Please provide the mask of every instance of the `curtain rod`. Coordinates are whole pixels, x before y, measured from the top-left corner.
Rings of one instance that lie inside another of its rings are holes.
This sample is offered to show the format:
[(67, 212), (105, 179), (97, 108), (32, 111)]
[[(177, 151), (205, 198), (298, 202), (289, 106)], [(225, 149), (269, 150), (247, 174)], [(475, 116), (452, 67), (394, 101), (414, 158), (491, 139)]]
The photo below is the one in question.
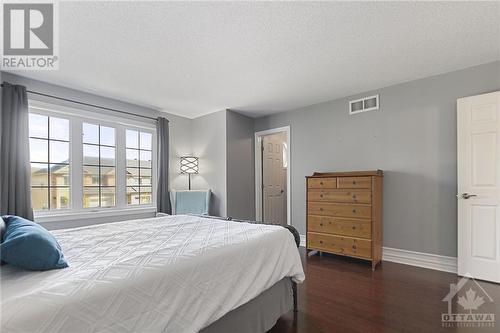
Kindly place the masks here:
[[(27, 93), (29, 93), (60, 100), (77, 104), (106, 110), (138, 117), (144, 118), (152, 120), (157, 121), (157, 118), (150, 117), (137, 114), (112, 108), (105, 107), (93, 104), (78, 101), (61, 97), (29, 90), (27, 90)], [(4, 84), (2, 82), (1, 87), (4, 87)]]

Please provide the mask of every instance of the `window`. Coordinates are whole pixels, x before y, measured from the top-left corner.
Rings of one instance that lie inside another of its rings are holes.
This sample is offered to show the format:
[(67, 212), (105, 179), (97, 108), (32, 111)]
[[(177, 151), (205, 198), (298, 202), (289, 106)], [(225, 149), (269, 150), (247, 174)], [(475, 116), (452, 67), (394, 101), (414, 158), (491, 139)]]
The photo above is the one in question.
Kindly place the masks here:
[(127, 190), (126, 194), (127, 198), (127, 204), (132, 205), (151, 204), (152, 200), (152, 134), (145, 132), (133, 130), (126, 130), (126, 180)]
[(30, 152), (31, 172), (31, 186), (33, 210), (48, 210), (67, 209), (70, 205), (70, 169), (69, 146), (69, 120), (67, 119), (31, 113), (29, 119)]
[(78, 212), (120, 209), (154, 208), (154, 195), (155, 187), (153, 181), (156, 170), (155, 160), (156, 156), (156, 134), (154, 124), (132, 120), (128, 121), (111, 115), (103, 114), (30, 100), (30, 113), (29, 122), (32, 199), (35, 216), (65, 214), (61, 211)]
[(83, 123), (82, 135), (83, 139), (83, 208), (102, 207), (111, 207), (115, 206), (115, 178), (116, 173), (115, 162), (116, 159), (115, 154), (116, 147), (115, 140), (115, 128), (103, 126), (87, 123)]

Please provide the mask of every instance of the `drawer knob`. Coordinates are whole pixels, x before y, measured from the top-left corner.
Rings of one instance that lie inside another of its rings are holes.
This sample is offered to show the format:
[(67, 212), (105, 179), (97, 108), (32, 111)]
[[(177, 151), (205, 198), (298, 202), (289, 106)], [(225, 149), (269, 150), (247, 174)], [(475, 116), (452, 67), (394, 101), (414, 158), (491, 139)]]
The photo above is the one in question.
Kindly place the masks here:
[(323, 182), (321, 180), (320, 185), (323, 185)]
[(353, 245), (352, 248), (355, 249), (356, 249), (356, 245)]
[(356, 228), (356, 226), (352, 226), (352, 229), (355, 230)]
[(355, 213), (356, 213), (356, 209), (353, 209), (352, 212)]
[(323, 223), (320, 223), (320, 226), (323, 226)]
[(356, 195), (354, 193), (352, 196), (353, 199), (356, 199)]
[(320, 197), (323, 198), (323, 194), (320, 194)]
[(318, 241), (321, 243), (319, 244), (323, 244), (323, 241), (322, 240)]
[(353, 181), (353, 185), (356, 185), (356, 181), (354, 179)]
[(324, 208), (320, 207), (320, 211), (323, 211), (323, 209)]

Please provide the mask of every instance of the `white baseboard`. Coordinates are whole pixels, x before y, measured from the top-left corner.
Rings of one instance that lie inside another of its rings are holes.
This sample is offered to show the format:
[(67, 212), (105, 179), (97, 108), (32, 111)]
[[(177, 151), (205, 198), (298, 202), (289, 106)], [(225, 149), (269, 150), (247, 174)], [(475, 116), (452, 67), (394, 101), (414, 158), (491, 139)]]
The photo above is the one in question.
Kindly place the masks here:
[(433, 254), (411, 251), (386, 247), (383, 247), (383, 261), (387, 261), (404, 264), (447, 272), (457, 273), (457, 258)]
[[(439, 255), (419, 252), (405, 250), (387, 247), (383, 247), (382, 260), (385, 261), (392, 262), (414, 266), (448, 272), (453, 273), (457, 273), (457, 257), (452, 257)], [(306, 247), (306, 235), (300, 235), (300, 247)]]

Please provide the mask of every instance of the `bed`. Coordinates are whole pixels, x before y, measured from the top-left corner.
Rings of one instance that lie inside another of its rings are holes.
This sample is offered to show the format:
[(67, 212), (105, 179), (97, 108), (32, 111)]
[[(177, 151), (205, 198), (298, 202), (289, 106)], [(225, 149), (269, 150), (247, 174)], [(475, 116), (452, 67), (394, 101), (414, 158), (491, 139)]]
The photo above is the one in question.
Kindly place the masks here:
[(284, 227), (230, 221), (187, 215), (176, 215), (106, 224), (72, 229), (53, 231), (62, 247), (71, 267), (65, 269), (42, 272), (31, 272), (4, 265), (1, 270), (1, 305), (2, 317), (0, 331), (5, 332), (201, 332), (258, 332), (270, 329), (281, 314), (290, 310), (293, 305), (292, 286), (305, 280), (299, 255), (293, 235)]

